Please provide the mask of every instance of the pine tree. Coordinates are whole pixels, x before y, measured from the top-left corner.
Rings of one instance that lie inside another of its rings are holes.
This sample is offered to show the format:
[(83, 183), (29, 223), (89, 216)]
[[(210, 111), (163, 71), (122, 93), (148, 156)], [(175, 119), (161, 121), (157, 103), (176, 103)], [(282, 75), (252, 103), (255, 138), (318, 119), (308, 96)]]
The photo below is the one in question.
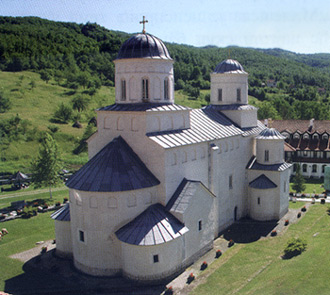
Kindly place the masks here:
[(32, 162), (32, 167), (33, 173), (32, 180), (37, 188), (43, 186), (49, 186), (50, 198), (52, 197), (51, 187), (55, 185), (60, 182), (60, 178), (59, 174), (60, 168), (60, 161), (58, 149), (56, 142), (48, 132), (46, 134), (41, 144), (37, 158)]
[(301, 168), (299, 164), (297, 164), (296, 167), (296, 173), (294, 177), (293, 178), (293, 184), (292, 188), (298, 193), (300, 193), (305, 190), (305, 180), (301, 173)]

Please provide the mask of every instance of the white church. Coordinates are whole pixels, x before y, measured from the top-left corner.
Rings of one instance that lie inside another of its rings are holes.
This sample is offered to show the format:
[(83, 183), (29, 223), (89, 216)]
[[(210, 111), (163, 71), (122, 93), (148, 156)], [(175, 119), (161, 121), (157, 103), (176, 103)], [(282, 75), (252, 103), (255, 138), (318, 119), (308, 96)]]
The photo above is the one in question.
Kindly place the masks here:
[(289, 181), (290, 165), (284, 161), (284, 138), (277, 130), (267, 128), (257, 120), (257, 109), (248, 104), (248, 75), (238, 61), (228, 59), (218, 64), (211, 75), (211, 100), (209, 105), (200, 109), (193, 109), (175, 104), (173, 61), (164, 43), (154, 36), (143, 32), (132, 37), (123, 44), (115, 61), (115, 104), (97, 109), (97, 121), (98, 131), (88, 139), (89, 161), (65, 183), (69, 188), (69, 204), (54, 213), (56, 240), (56, 255), (64, 257), (71, 257), (77, 269), (90, 275), (101, 276), (121, 275), (131, 279), (152, 283), (173, 277), (213, 247), (213, 240), (218, 237), (219, 233), (241, 218), (246, 217), (261, 221), (278, 220), (288, 212)]

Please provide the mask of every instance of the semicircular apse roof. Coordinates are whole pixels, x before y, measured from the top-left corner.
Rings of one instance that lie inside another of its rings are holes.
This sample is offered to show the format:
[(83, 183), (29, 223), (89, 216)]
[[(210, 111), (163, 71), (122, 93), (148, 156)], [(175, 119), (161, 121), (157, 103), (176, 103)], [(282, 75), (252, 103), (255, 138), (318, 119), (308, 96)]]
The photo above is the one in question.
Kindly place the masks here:
[(119, 136), (106, 145), (103, 149), (87, 162), (83, 167), (70, 177), (66, 184), (69, 188), (83, 191), (104, 192), (115, 192), (141, 189), (151, 187), (159, 184), (159, 181), (145, 165), (135, 152), (132, 149), (121, 136)]

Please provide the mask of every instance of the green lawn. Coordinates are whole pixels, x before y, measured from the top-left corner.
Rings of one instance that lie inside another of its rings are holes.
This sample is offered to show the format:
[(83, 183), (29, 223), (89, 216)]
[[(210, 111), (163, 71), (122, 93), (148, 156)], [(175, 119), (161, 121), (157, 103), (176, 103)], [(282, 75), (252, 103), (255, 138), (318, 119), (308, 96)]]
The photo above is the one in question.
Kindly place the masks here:
[[(318, 204), (310, 207), (307, 213), (295, 224), (291, 224), (285, 234), (248, 244), (237, 244), (233, 247), (224, 253), (221, 259), (215, 261), (198, 279), (202, 279), (210, 272), (214, 271), (209, 277), (205, 278), (205, 282), (197, 287), (192, 294), (267, 294), (329, 294), (330, 282), (328, 279), (328, 272), (330, 268), (329, 243), (329, 231), (330, 217), (327, 213), (327, 206)], [(288, 260), (283, 260), (281, 256), (285, 247), (286, 243), (290, 237), (299, 237), (307, 240), (307, 250), (301, 255)]]
[[(309, 193), (309, 194), (313, 193), (320, 194), (324, 192), (323, 183), (323, 179), (305, 179), (305, 185), (306, 187), (303, 193)], [(292, 188), (293, 183), (291, 181), (290, 186), (290, 191), (294, 192), (294, 190)]]
[(0, 244), (0, 290), (4, 290), (6, 280), (17, 276), (23, 273), (23, 263), (18, 260), (9, 258), (9, 256), (35, 247), (35, 242), (55, 239), (54, 222), (50, 217), (50, 213), (43, 213), (29, 219), (19, 219), (3, 223), (1, 223), (1, 228), (6, 228), (9, 232), (9, 234), (4, 236)]

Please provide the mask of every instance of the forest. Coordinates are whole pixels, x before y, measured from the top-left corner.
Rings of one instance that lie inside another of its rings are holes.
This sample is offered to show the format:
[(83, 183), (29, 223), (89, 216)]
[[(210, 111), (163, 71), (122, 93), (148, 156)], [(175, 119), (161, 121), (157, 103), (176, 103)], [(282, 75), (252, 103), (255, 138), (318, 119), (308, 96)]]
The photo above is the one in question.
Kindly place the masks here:
[[(330, 97), (330, 54), (299, 54), (279, 49), (260, 49), (235, 47), (219, 48), (215, 46), (208, 46), (200, 48), (186, 45), (165, 42), (174, 61), (175, 89), (180, 90), (195, 100), (201, 99), (201, 90), (208, 90), (210, 86), (210, 74), (218, 63), (227, 58), (232, 58), (238, 60), (249, 74), (249, 95), (256, 97), (250, 102), (259, 107), (259, 118), (294, 119), (329, 119)], [(60, 85), (74, 90), (81, 86), (90, 94), (95, 93), (102, 85), (114, 86), (114, 66), (113, 62), (122, 43), (132, 35), (126, 33), (109, 30), (95, 23), (78, 24), (74, 23), (56, 22), (34, 17), (0, 17), (0, 70), (12, 72), (31, 71), (39, 73), (42, 80), (48, 82), (51, 78)], [(276, 81), (276, 87), (267, 87), (267, 80), (272, 80)], [(207, 94), (202, 98), (209, 102), (209, 95)]]

